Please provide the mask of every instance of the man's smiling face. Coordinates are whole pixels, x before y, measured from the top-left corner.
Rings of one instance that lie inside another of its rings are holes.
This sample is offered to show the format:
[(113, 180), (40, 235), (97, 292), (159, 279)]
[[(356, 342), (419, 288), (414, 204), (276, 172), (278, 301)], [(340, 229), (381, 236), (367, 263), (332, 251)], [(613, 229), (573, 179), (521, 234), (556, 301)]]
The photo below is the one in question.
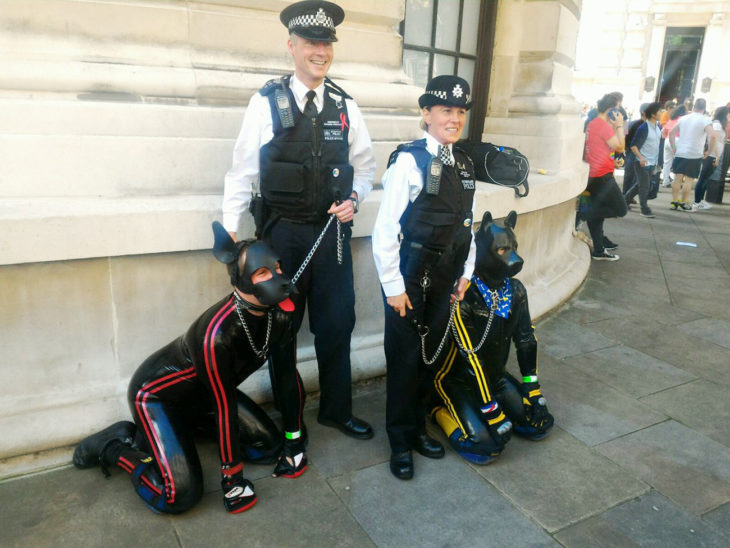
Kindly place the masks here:
[(324, 79), (331, 64), (333, 57), (333, 42), (312, 41), (297, 35), (291, 35), (288, 41), (288, 48), (290, 53), (294, 59), (296, 77), (310, 89), (316, 88)]

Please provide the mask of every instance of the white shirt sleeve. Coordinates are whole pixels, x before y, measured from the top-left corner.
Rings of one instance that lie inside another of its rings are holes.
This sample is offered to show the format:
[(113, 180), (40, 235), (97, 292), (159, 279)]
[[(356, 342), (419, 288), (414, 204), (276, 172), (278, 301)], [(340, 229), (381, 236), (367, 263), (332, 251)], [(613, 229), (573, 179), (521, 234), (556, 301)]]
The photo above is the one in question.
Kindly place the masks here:
[[(471, 236), (470, 246), (468, 255), (464, 265), (464, 270), (461, 276), (470, 280), (472, 278), (475, 265), (476, 246), (473, 228), (474, 226), (474, 219), (472, 219), (472, 224), (470, 228)], [(475, 191), (472, 203), (471, 210), (473, 215), (475, 208), (476, 191)]]
[(400, 218), (408, 206), (419, 194), (423, 185), (423, 176), (415, 161), (414, 157), (409, 153), (400, 153), (394, 164), (389, 167), (382, 178), (383, 192), (381, 203), (375, 223), (372, 236), (372, 249), (377, 272), (386, 297), (396, 296), (405, 292), (405, 284), (400, 269), (400, 259), (399, 252), (400, 248), (399, 235), (401, 231)]
[(248, 207), (251, 199), (253, 186), (259, 182), (259, 148), (268, 142), (273, 138), (272, 122), (268, 99), (257, 92), (251, 99), (244, 115), (242, 126), (233, 151), (232, 165), (225, 177), (223, 202), (222, 207), (224, 228), (228, 231), (235, 232), (238, 228), (241, 216)]
[(359, 202), (364, 201), (372, 189), (372, 184), (376, 168), (376, 163), (371, 140), (360, 109), (353, 100), (346, 99), (346, 103), (350, 126), (348, 135), (349, 153), (349, 162), (354, 168), (353, 190), (357, 193)]

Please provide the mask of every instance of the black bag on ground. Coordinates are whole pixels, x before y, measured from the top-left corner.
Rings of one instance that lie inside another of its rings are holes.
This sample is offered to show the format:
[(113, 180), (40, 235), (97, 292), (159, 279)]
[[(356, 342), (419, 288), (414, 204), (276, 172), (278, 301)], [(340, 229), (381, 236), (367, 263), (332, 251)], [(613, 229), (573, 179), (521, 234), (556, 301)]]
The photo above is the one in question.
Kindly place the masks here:
[[(504, 146), (497, 146), (489, 143), (470, 141), (459, 142), (457, 146), (470, 156), (474, 164), (477, 179), (490, 183), (513, 188), (517, 197), (527, 196), (529, 192), (528, 177), (530, 168), (528, 159), (516, 149)], [(522, 192), (520, 187), (525, 187)]]

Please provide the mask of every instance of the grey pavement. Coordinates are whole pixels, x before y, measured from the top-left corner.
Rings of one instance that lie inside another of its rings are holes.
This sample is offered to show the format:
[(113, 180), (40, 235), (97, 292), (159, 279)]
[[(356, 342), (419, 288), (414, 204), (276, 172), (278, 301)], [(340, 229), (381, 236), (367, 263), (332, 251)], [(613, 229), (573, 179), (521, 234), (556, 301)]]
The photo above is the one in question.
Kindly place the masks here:
[[(548, 438), (538, 443), (514, 438), (497, 462), (483, 467), (469, 465), (448, 448), (446, 459), (435, 461), (415, 456), (416, 477), (408, 483), (392, 478), (388, 468), (389, 449), (384, 429), (384, 383), (381, 378), (355, 387), (355, 413), (373, 423), (377, 431), (373, 441), (355, 441), (316, 423), (316, 398), (310, 398), (306, 416), (310, 437), (310, 467), (299, 480), (270, 478), (272, 466), (245, 466), (245, 475), (255, 481), (259, 504), (241, 515), (227, 515), (222, 506), (215, 446), (201, 440), (199, 447), (206, 476), (206, 495), (196, 508), (180, 516), (155, 515), (146, 509), (133, 491), (126, 475), (117, 471), (106, 481), (99, 470), (78, 471), (70, 466), (0, 483), (0, 546), (465, 546), (730, 546), (730, 414), (728, 410), (730, 359), (730, 206), (716, 204), (711, 210), (692, 213), (669, 211), (669, 190), (663, 189), (652, 205), (656, 219), (640, 218), (636, 207), (623, 219), (606, 221), (606, 235), (619, 243), (619, 262), (593, 262), (587, 281), (563, 307), (536, 323), (540, 349), (540, 380), (557, 424)], [(698, 247), (676, 246), (677, 241), (694, 242)], [(510, 369), (517, 369), (512, 355)]]

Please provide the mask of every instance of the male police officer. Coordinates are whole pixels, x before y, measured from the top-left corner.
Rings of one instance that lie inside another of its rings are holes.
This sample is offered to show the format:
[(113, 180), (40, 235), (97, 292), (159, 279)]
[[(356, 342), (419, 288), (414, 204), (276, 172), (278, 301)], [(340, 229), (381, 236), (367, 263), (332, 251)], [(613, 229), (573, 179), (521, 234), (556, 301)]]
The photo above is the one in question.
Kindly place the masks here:
[[(251, 98), (233, 154), (233, 164), (226, 176), (223, 209), (224, 227), (235, 237), (241, 214), (251, 202), (259, 236), (267, 240), (280, 257), (283, 271), (291, 278), (304, 261), (333, 213), (338, 221), (331, 223), (310, 262), (297, 282), (295, 329), (300, 328), (304, 307), (308, 303), (310, 328), (315, 337), (321, 395), (318, 421), (357, 439), (370, 439), (373, 435), (372, 426), (352, 415), (350, 355), (350, 340), (355, 321), (352, 259), (349, 245), (353, 215), (372, 188), (375, 164), (371, 141), (359, 109), (347, 93), (325, 77), (333, 58), (333, 42), (337, 41), (335, 28), (344, 18), (344, 11), (334, 3), (322, 1), (302, 1), (289, 6), (281, 12), (280, 19), (289, 31), (288, 49), (294, 60), (295, 74), (270, 81)], [(272, 364), (296, 361), (296, 344), (271, 349)], [(252, 189), (258, 179), (261, 196), (252, 200)]]

